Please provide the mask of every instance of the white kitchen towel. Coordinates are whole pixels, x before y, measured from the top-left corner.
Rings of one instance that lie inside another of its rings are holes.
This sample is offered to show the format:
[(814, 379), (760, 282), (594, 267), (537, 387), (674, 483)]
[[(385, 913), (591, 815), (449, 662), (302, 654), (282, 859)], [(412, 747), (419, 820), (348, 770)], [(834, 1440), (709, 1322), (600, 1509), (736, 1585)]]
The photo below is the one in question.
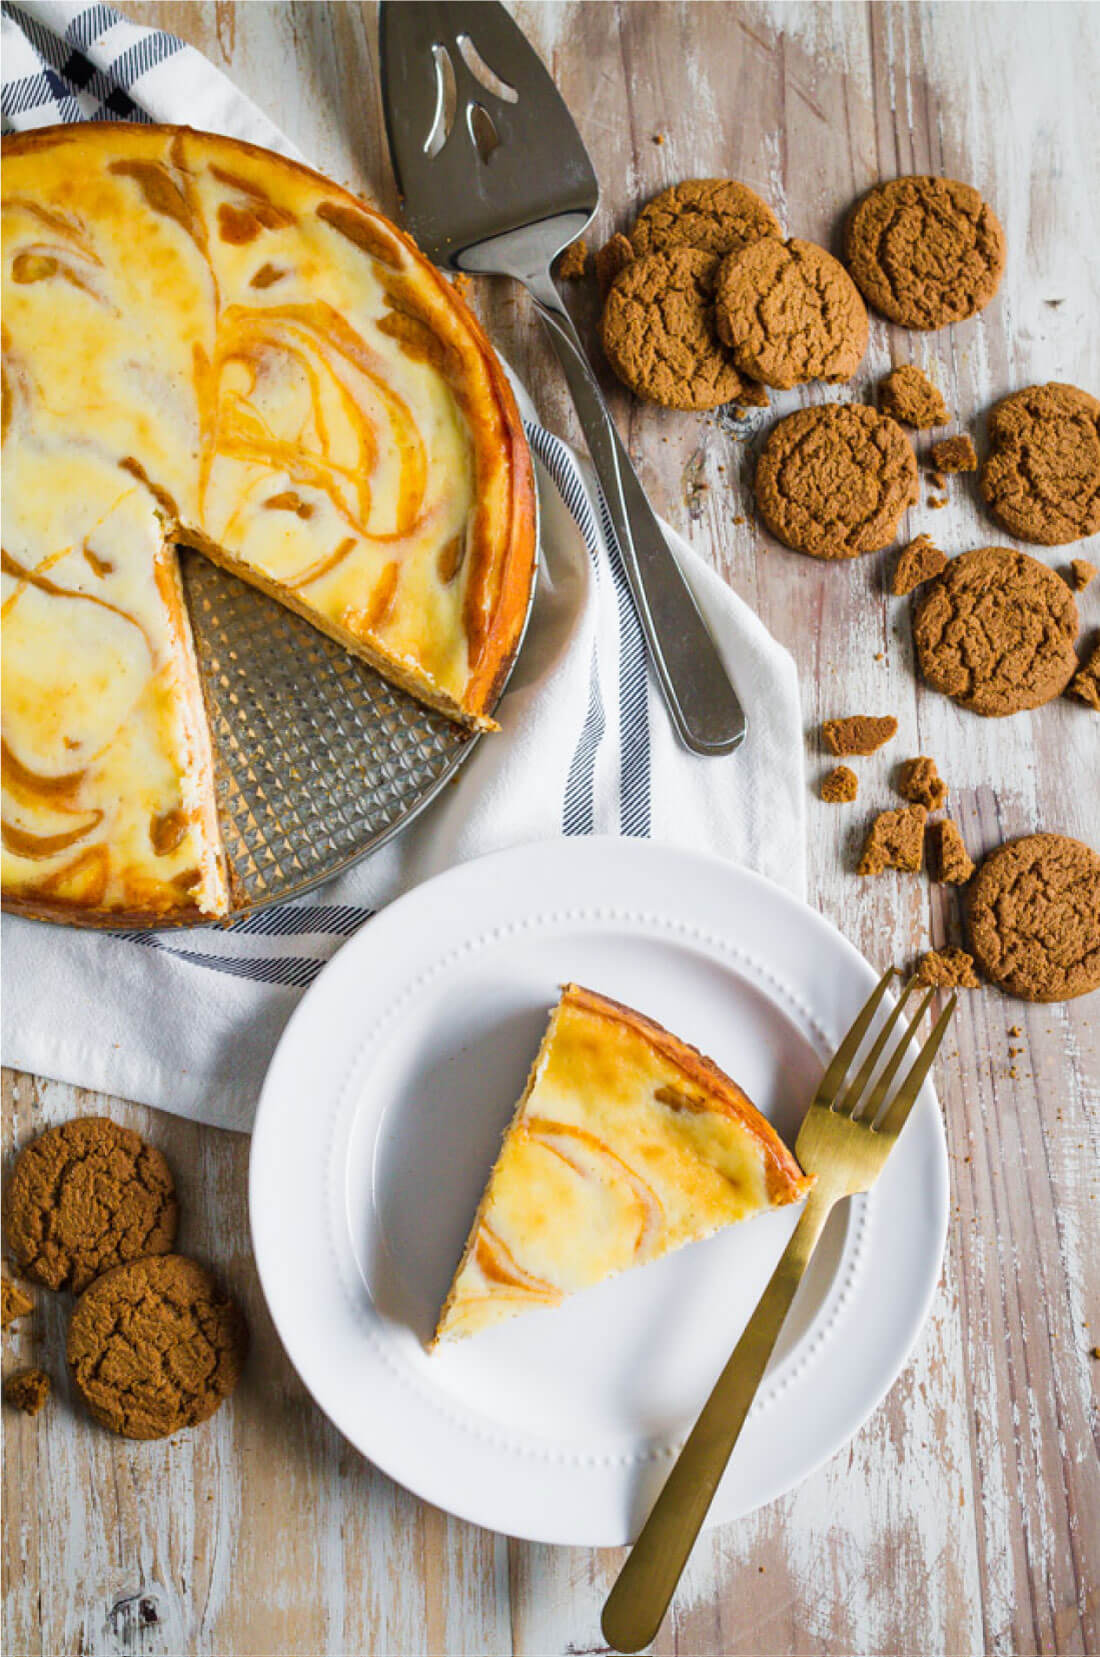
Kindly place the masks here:
[[(510, 845), (565, 834), (603, 833), (642, 836), (715, 853), (757, 870), (801, 896), (804, 890), (804, 803), (801, 717), (794, 663), (750, 610), (674, 531), (669, 537), (748, 711), (749, 737), (739, 753), (718, 759), (696, 759), (677, 743), (650, 669), (614, 538), (588, 465), (543, 427), (520, 387), (521, 406), (538, 470), (543, 554), (529, 633), (499, 713), (502, 732), (481, 740), (453, 786), (396, 840), (302, 901), (259, 912), (229, 927), (160, 933), (94, 933), (3, 917), (3, 1060), (7, 1064), (228, 1127), (247, 1130), (274, 1045), (301, 995), (344, 939), (398, 893), (455, 863)], [(33, 0), (17, 5), (3, 5), (3, 121), (6, 130), (81, 119), (179, 120), (297, 154), (260, 112), (197, 52), (164, 33), (130, 25), (108, 6)]]

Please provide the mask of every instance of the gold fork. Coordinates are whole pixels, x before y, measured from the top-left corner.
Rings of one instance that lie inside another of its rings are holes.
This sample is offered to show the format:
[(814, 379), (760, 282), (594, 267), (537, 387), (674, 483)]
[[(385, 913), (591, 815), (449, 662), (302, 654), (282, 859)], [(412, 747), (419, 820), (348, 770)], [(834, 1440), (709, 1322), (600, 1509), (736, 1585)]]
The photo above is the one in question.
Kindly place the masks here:
[(610, 1646), (621, 1652), (637, 1653), (655, 1637), (750, 1408), (804, 1272), (831, 1211), (842, 1199), (871, 1190), (906, 1122), (954, 1012), (957, 996), (952, 994), (902, 1082), (892, 1088), (914, 1032), (936, 992), (929, 989), (871, 1087), (916, 982), (908, 983), (874, 1040), (853, 1081), (843, 1086), (897, 969), (887, 970), (847, 1033), (826, 1071), (800, 1130), (795, 1149), (804, 1170), (817, 1176), (796, 1228), (748, 1324), (707, 1401), (606, 1601), (600, 1625)]

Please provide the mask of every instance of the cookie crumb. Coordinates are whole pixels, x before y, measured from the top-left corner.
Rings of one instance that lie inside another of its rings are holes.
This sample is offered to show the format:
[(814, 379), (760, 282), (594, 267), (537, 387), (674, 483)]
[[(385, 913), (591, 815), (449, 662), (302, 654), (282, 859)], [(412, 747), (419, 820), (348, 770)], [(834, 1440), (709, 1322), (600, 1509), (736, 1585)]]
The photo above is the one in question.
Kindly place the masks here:
[(1084, 702), (1095, 710), (1100, 712), (1100, 643), (1098, 643), (1085, 663), (1076, 673), (1067, 688), (1067, 694)]
[(620, 233), (613, 236), (597, 251), (594, 257), (595, 274), (602, 294), (606, 295), (621, 270), (634, 259), (635, 255), (633, 247), (627, 236)]
[(822, 800), (831, 803), (848, 803), (856, 799), (858, 792), (858, 778), (852, 770), (845, 766), (838, 766), (826, 774), (822, 779), (820, 791)]
[(3, 1383), (3, 1394), (6, 1401), (30, 1416), (36, 1415), (48, 1400), (51, 1389), (51, 1380), (47, 1373), (39, 1369), (29, 1369), (12, 1375)]
[(860, 715), (826, 720), (822, 726), (822, 736), (827, 750), (838, 757), (867, 756), (875, 752), (895, 736), (898, 727), (897, 719), (892, 716), (871, 716)]
[(561, 259), (558, 269), (560, 280), (575, 281), (583, 279), (586, 272), (588, 256), (588, 249), (584, 238), (579, 238), (567, 247)]
[(652, 142), (659, 147), (665, 143), (665, 136), (661, 133), (657, 133), (652, 136)]
[(935, 760), (928, 756), (921, 755), (904, 762), (899, 773), (898, 791), (904, 799), (923, 805), (930, 811), (940, 810), (946, 802), (948, 791), (946, 783), (939, 776)]
[(963, 884), (970, 880), (976, 866), (967, 851), (960, 831), (954, 820), (947, 818), (930, 826), (936, 881), (942, 884)]
[(935, 544), (928, 535), (920, 534), (907, 544), (898, 557), (894, 570), (891, 590), (895, 596), (903, 596), (937, 575), (946, 567), (947, 557)]
[(1018, 1025), (1014, 1024), (1008, 1028), (1007, 1034), (1011, 1037), (1019, 1038), (1022, 1034), (1022, 1028)]
[(24, 1316), (33, 1310), (33, 1301), (15, 1282), (5, 1276), (0, 1281), (0, 1326), (5, 1328), (17, 1318)]
[(862, 876), (876, 876), (891, 868), (906, 872), (919, 872), (922, 866), (924, 837), (927, 812), (923, 806), (915, 804), (899, 809), (883, 812), (874, 820), (867, 834), (857, 871)]
[(1097, 567), (1087, 560), (1083, 559), (1073, 559), (1070, 564), (1070, 583), (1076, 591), (1082, 591), (1088, 586), (1098, 573)]
[(930, 453), (934, 465), (939, 472), (950, 474), (975, 471), (977, 467), (977, 457), (971, 438), (966, 434), (959, 434), (933, 444)]
[(945, 507), (948, 503), (946, 498), (942, 499), (930, 499), (927, 504), (931, 510), (939, 510)]
[(926, 429), (947, 424), (950, 419), (950, 414), (938, 389), (918, 367), (911, 365), (901, 365), (893, 370), (879, 385), (879, 402), (884, 411), (903, 424), (919, 429)]
[(952, 947), (941, 951), (929, 951), (921, 958), (914, 976), (914, 982), (922, 987), (975, 989), (981, 987), (973, 969), (973, 957), (962, 949)]

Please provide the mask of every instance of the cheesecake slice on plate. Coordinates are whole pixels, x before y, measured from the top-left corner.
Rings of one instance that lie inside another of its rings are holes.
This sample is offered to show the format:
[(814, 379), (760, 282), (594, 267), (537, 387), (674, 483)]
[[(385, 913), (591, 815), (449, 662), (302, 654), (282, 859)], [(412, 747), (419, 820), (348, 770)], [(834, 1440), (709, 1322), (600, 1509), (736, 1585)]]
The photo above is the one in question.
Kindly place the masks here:
[(488, 1181), (431, 1343), (463, 1337), (525, 1311), (558, 1304), (565, 1296), (709, 1235), (726, 1225), (799, 1200), (813, 1183), (743, 1091), (708, 1058), (643, 1015), (584, 987), (569, 983), (562, 992)]

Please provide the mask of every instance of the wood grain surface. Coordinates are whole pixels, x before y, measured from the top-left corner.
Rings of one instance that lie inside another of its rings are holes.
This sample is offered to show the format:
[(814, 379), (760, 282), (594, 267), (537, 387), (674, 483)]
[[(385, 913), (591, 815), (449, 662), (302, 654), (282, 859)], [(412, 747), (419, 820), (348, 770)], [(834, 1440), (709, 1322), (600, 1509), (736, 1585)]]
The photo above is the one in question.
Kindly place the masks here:
[[(852, 1444), (791, 1495), (701, 1541), (655, 1650), (705, 1657), (726, 1653), (1096, 1653), (1100, 1584), (1100, 1475), (1097, 1464), (1098, 1220), (1099, 997), (1035, 1008), (986, 990), (965, 996), (937, 1076), (952, 1157), (952, 1226), (942, 1286), (909, 1368)], [(169, 1155), (183, 1191), (183, 1247), (218, 1262), (246, 1304), (255, 1339), (239, 1394), (204, 1430), (149, 1446), (116, 1441), (82, 1416), (62, 1372), (65, 1306), (40, 1293), (34, 1319), (4, 1336), (4, 1373), (38, 1353), (55, 1375), (56, 1399), (34, 1422), (4, 1411), (5, 1637), (11, 1654), (216, 1654), (220, 1657), (355, 1657), (367, 1653), (583, 1655), (604, 1650), (597, 1615), (621, 1555), (520, 1544), (466, 1525), (419, 1502), (362, 1460), (316, 1410), (286, 1360), (261, 1300), (247, 1240), (247, 1139), (23, 1075), (6, 1079), (7, 1149), (69, 1114), (99, 1108), (147, 1133)], [(516, 4), (513, 10), (557, 78), (588, 143), (604, 189), (594, 245), (658, 188), (686, 176), (727, 173), (760, 189), (793, 233), (835, 247), (844, 209), (876, 178), (925, 169), (972, 181), (995, 206), (1008, 234), (1008, 268), (1000, 294), (979, 319), (927, 336), (872, 321), (870, 350), (851, 392), (860, 398), (893, 362), (927, 366), (981, 451), (989, 405), (1012, 387), (1059, 378), (1100, 393), (1100, 254), (1095, 183), (1100, 157), (1098, 13), (1087, 5), (669, 4)], [(616, 414), (656, 505), (708, 556), (798, 659), (807, 735), (810, 899), (879, 965), (958, 936), (957, 894), (909, 876), (858, 882), (851, 869), (867, 814), (891, 802), (891, 767), (917, 751), (936, 756), (972, 854), (1024, 830), (1058, 830), (1100, 844), (1098, 716), (1065, 700), (1012, 720), (980, 721), (916, 683), (905, 603), (885, 596), (886, 556), (830, 568), (782, 550), (757, 524), (747, 483), (759, 440), (776, 415), (824, 392), (785, 393), (741, 424), (634, 404), (600, 365)], [(355, 4), (255, 4), (127, 4), (129, 16), (176, 31), (228, 71), (326, 171), (396, 209), (382, 133), (373, 9)], [(521, 292), (482, 283), (474, 301), (554, 430), (579, 438), (567, 394)], [(857, 806), (825, 807), (815, 796), (825, 761), (814, 734), (823, 716), (894, 711), (902, 729), (893, 747), (861, 765)], [(953, 479), (946, 510), (912, 509), (906, 531), (927, 530), (950, 552), (1004, 538), (982, 514), (974, 478)], [(569, 302), (594, 344), (595, 292), (573, 286)], [(1100, 581), (1080, 601), (1086, 632), (1100, 623)]]

